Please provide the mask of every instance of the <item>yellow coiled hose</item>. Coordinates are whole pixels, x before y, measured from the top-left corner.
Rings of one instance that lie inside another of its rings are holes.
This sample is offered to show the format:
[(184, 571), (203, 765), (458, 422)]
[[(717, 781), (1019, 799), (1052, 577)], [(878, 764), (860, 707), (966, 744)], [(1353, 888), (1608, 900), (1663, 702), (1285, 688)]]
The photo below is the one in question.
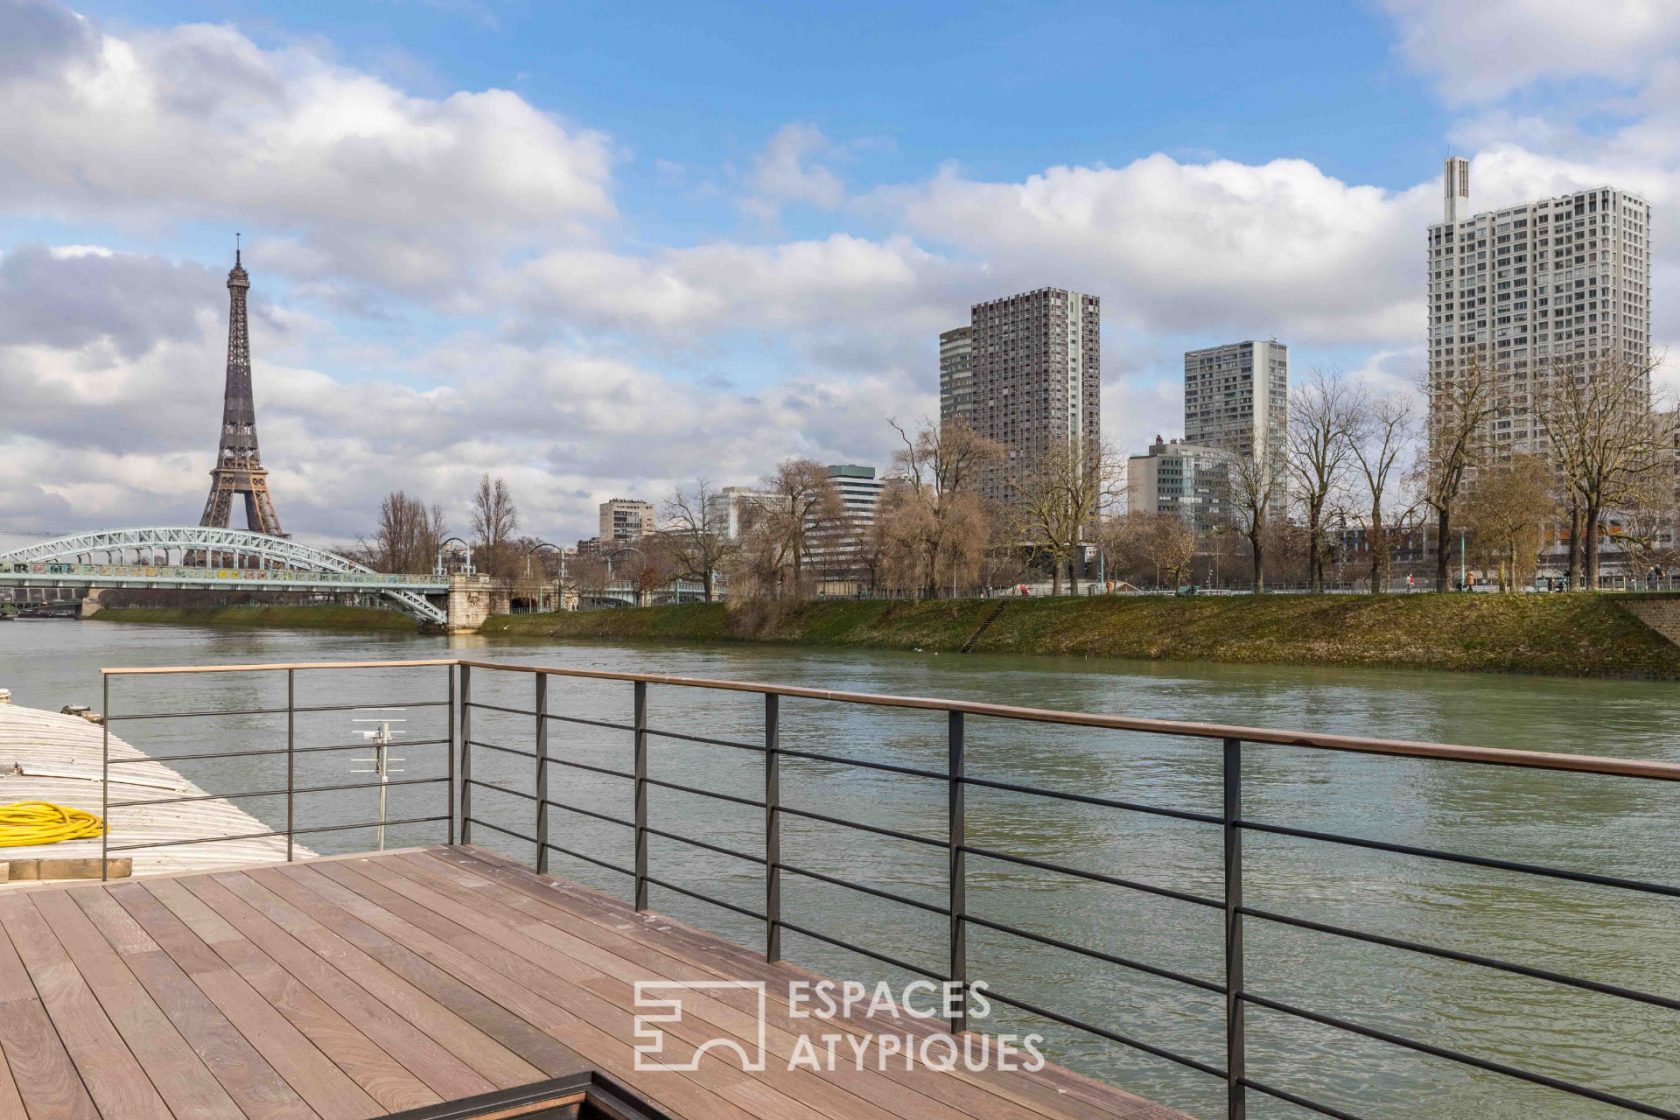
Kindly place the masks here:
[(40, 801), (23, 801), (0, 806), (0, 848), (47, 844), (100, 836), (105, 829), (101, 818), (90, 812)]

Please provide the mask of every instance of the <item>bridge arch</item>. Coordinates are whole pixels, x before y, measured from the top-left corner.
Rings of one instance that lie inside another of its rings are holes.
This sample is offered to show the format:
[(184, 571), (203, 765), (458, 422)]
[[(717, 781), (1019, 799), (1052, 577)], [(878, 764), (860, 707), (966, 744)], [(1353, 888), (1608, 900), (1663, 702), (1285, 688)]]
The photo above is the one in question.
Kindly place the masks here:
[[(133, 566), (160, 570), (155, 580), (178, 585), (213, 585), (213, 576), (194, 580), (190, 572), (215, 570), (210, 563), (189, 564), (189, 557), (233, 556), (235, 569), (245, 570), (244, 559), (256, 560), (256, 571), (270, 573), (270, 584), (302, 585), (323, 590), (377, 592), (419, 620), (444, 624), (446, 613), (426, 600), (426, 594), (447, 592), (447, 583), (438, 583), (435, 577), (381, 573), (342, 556), (287, 539), (235, 529), (195, 526), (191, 527), (151, 527), (94, 531), (69, 535), (0, 552), (0, 579), (17, 565), (54, 564), (118, 567), (133, 561)], [(65, 573), (79, 583), (97, 583), (100, 571)], [(142, 577), (121, 576), (112, 585), (131, 584)], [(170, 563), (176, 555), (181, 559), (178, 565)]]

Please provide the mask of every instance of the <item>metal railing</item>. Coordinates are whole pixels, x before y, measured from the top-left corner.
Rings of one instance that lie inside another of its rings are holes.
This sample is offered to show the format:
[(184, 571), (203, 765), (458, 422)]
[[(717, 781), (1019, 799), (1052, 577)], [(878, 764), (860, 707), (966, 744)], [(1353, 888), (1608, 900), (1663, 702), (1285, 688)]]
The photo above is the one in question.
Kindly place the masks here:
[[(1254, 1008), (1643, 1116), (1680, 1120), (1670, 1108), (1305, 1007), (1258, 990), (1245, 970), (1244, 934), (1253, 922), (1331, 936), (1368, 946), (1460, 964), (1677, 1012), (1680, 999), (1494, 957), (1281, 912), (1245, 903), (1244, 837), (1260, 834), (1667, 898), (1680, 898), (1680, 886), (1254, 820), (1244, 812), (1244, 760), (1259, 749), (1280, 747), (1680, 783), (1680, 764), (1286, 731), (733, 681), (460, 660), (267, 666), (185, 671), (286, 671), (289, 688), (293, 671), (449, 664), (452, 814), (448, 840), (471, 844), (475, 827), (533, 846), (535, 870), (546, 873), (554, 853), (625, 876), (637, 910), (648, 910), (650, 888), (659, 887), (762, 924), (765, 959), (783, 959), (783, 934), (788, 931), (930, 980), (950, 982), (958, 993), (948, 1025), (954, 1033), (969, 1029), (969, 930), (982, 929), (1196, 990), (1223, 1002), (1223, 1061), (1206, 1060), (1043, 1005), (1025, 994), (986, 986), (986, 999), (1220, 1080), (1230, 1120), (1244, 1120), (1252, 1093), (1340, 1120), (1362, 1120), (1357, 1114), (1249, 1074), (1245, 1012)], [(1218, 745), (1221, 782), (1218, 812), (1198, 811), (979, 776), (966, 767), (968, 723), (975, 718), (1187, 738)], [(1009, 924), (970, 910), (967, 896), (969, 856), (1184, 903), (1218, 916), (1224, 967), (1215, 979)], [(1220, 830), (1220, 892), (1199, 893), (976, 844), (968, 837), (968, 790), (989, 790), (1123, 813), (1165, 818)], [(921, 766), (793, 748), (782, 743), (782, 701), (789, 698), (944, 714), (944, 766)], [(943, 786), (947, 825), (941, 838), (789, 805), (780, 786), (788, 758), (866, 770)], [(789, 818), (813, 821), (916, 845), (944, 855), (943, 896), (936, 903), (791, 863), (782, 854), (783, 824)], [(933, 969), (794, 919), (784, 907), (783, 884), (789, 876), (826, 883), (944, 919), (948, 932), (943, 967)], [(652, 687), (757, 694), (763, 703), (758, 742), (656, 727), (648, 721)], [(650, 771), (650, 744), (655, 738), (749, 753), (763, 760), (762, 796), (727, 793), (655, 777)], [(652, 873), (649, 839), (669, 839), (763, 868), (761, 910)], [(763, 824), (760, 850), (746, 851), (675, 830), (650, 812), (649, 792), (659, 788), (759, 810)], [(554, 722), (624, 733), (632, 750), (629, 769), (555, 755), (550, 749), (549, 729)], [(554, 766), (628, 782), (633, 808), (629, 817), (552, 798), (550, 781)], [(555, 809), (630, 830), (634, 856), (628, 866), (554, 837), (550, 816)], [(629, 687), (630, 722), (593, 718), (552, 702), (554, 679), (621, 683)], [(482, 674), (522, 674), (533, 679), (529, 709), (474, 699), (473, 682)], [(474, 758), (481, 752), (521, 758), (530, 765), (530, 791), (474, 776)], [(530, 749), (474, 738), (474, 712), (528, 719)], [(530, 805), (529, 833), (507, 819), (489, 820), (474, 806), (474, 791), (490, 791)]]
[[(293, 862), (298, 836), (374, 828), (434, 824), (445, 825), (448, 843), (454, 844), (455, 730), (455, 661), (428, 660), (106, 669), (102, 674), (101, 816), (106, 825), (101, 833), (101, 879), (108, 877), (110, 855), (170, 847), (285, 837), (285, 861)], [(447, 771), (445, 776), (299, 786), (296, 778), (299, 757), (368, 749), (368, 742), (298, 745), (298, 715), (359, 711), (375, 707), (412, 709), (441, 708), (446, 712), (446, 734), (440, 738), (402, 740), (403, 747), (444, 747)], [(112, 681), (117, 678), (171, 677), (202, 674), (284, 675), (284, 703), (268, 707), (179, 711), (168, 710), (121, 712), (113, 710)], [(111, 725), (123, 723), (284, 716), (284, 746), (226, 751), (191, 751), (111, 757)], [(143, 763), (205, 762), (284, 758), (285, 785), (268, 788), (111, 801), (112, 769)], [(122, 813), (127, 810), (208, 801), (236, 801), (284, 797), (284, 827), (243, 833), (112, 843), (112, 834), (122, 830)], [(331, 670), (413, 668), (444, 667), (447, 687), (441, 698), (343, 704), (301, 705), (297, 703), (297, 674)], [(425, 785), (445, 785), (444, 811), (431, 815), (298, 827), (298, 796)]]

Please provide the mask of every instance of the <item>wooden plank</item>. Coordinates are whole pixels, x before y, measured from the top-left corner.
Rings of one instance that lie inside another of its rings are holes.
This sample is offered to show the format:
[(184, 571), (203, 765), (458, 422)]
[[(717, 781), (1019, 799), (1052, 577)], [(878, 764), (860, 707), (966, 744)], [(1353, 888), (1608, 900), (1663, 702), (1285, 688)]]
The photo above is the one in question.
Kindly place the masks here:
[(0, 901), (0, 919), (40, 995), (40, 1004), (49, 1016), (95, 1103), (106, 1116), (152, 1120), (170, 1120), (169, 1110), (41, 914), (25, 895)]
[(281, 968), (312, 991), (445, 1101), (491, 1092), (495, 1086), (438, 1043), (382, 1003), (210, 877), (182, 879), (183, 886), (235, 926)]
[[(378, 899), (385, 910), (401, 910), (413, 928), (395, 927), (393, 933), (412, 940), (423, 927), (455, 940), (473, 961), (489, 965), (529, 989), (597, 1023), (612, 1024), (620, 1051), (630, 1037), (633, 1000), (630, 982), (605, 978), (602, 973), (512, 928), (497, 914), (478, 912), (422, 890), (414, 897), (432, 910), (418, 915), (400, 899)], [(753, 1092), (768, 1091), (774, 1101), (772, 1115), (797, 1115), (811, 1109), (822, 1115), (856, 1117), (860, 1120), (895, 1120), (905, 1112), (884, 1110), (842, 1084), (826, 1082), (772, 1061), (765, 1071), (753, 1074)], [(669, 1035), (696, 1046), (718, 1036), (748, 1037), (756, 1045), (757, 1017), (698, 998), (686, 1004), (683, 1021), (666, 1026)], [(341, 882), (355, 870), (372, 871), (383, 862), (371, 860), (362, 865), (348, 864), (332, 870)], [(919, 1098), (917, 1114), (947, 1120), (931, 1103)], [(782, 1063), (792, 1050), (792, 1039), (782, 1034)], [(736, 1099), (745, 1100), (748, 1095), (725, 1082), (719, 1093), (736, 1092)], [(706, 1015), (706, 1009), (727, 1011), (727, 1016)], [(288, 873), (302, 875), (309, 869), (294, 869)], [(788, 1104), (798, 1102), (798, 1114)], [(873, 1083), (859, 1074), (860, 1082)]]
[[(926, 1117), (953, 1120), (979, 1115), (1008, 1120), (1029, 1120), (1042, 1114), (975, 1092), (964, 1094), (961, 1082), (926, 1076), (927, 1071), (859, 1069), (843, 1060), (813, 1089), (807, 1080), (811, 1071), (799, 1070), (803, 1078), (787, 1076), (798, 1036), (810, 1036), (819, 1053), (827, 1046), (820, 1036), (831, 1031), (828, 1023), (812, 1018), (792, 1018), (785, 1003), (771, 996), (767, 1001), (767, 1046), (775, 1068), (767, 1079), (841, 1114)], [(635, 980), (725, 978), (707, 971), (697, 978), (695, 965), (673, 957), (630, 959), (482, 896), (463, 891), (440, 907), (457, 918), (475, 912), (544, 942), (546, 952), (524, 954), (541, 967), (565, 968), (565, 961), (587, 962), (598, 971), (580, 982), (624, 1007), (632, 1005)], [(724, 991), (692, 994), (684, 999), (684, 1019), (711, 1026), (710, 1035), (729, 1035), (748, 1043), (756, 1040), (757, 1007), (754, 993)], [(361, 869), (400, 890), (402, 881), (382, 880), (390, 866), (383, 861), (375, 867), (349, 864), (332, 872), (339, 876)], [(432, 900), (439, 897), (416, 880), (414, 898)], [(447, 893), (461, 889), (441, 880), (425, 880)], [(895, 1022), (887, 1033), (903, 1036), (902, 1023)], [(636, 948), (620, 939), (620, 946)]]
[(329, 1055), (384, 1111), (399, 1112), (441, 1103), (442, 1098), (336, 1011), (178, 882), (147, 880), (146, 888), (218, 953), (248, 984), (325, 1054)]
[(111, 878), (125, 878), (132, 874), (132, 858), (114, 858), (102, 861), (97, 857), (64, 859), (13, 859), (0, 864), (0, 881), (78, 880), (101, 879), (103, 874)]
[(252, 879), (324, 925), (438, 1001), (442, 1005), (542, 1071), (548, 1078), (579, 1072), (589, 1068), (579, 1056), (536, 1027), (507, 1010), (404, 945), (398, 943), (276, 869), (248, 873)]
[[(459, 942), (432, 935), (417, 925), (400, 927), (404, 941), (544, 1030), (621, 1082), (635, 1085), (638, 1093), (687, 1120), (740, 1120), (753, 1116), (780, 1116), (774, 1100), (768, 1112), (762, 1111), (745, 1074), (708, 1059), (692, 1077), (662, 1078), (656, 1082), (636, 1077), (626, 1042), (628, 1030), (611, 1028), (610, 1010), (595, 1000), (579, 1010), (576, 997), (590, 995), (582, 989), (555, 990), (548, 977), (510, 953), (446, 922), (444, 926)], [(749, 1109), (718, 1094), (730, 1091), (756, 1105)], [(501, 969), (510, 969), (512, 974), (489, 967), (485, 959), (498, 954)]]
[(194, 1051), (87, 917), (66, 892), (34, 897), (36, 908), (47, 921), (170, 1110), (178, 1116), (231, 1116), (239, 1113), (236, 1105)]
[(209, 952), (144, 890), (134, 885), (109, 889), (108, 893), (154, 938), (160, 948), (125, 954), (124, 960), (154, 1000), (193, 1047), (239, 1107), (252, 1120), (318, 1120), (317, 1115), (226, 1017), (219, 1011), (167, 949), (161, 947), (167, 942), (197, 962)]
[(20, 1118), (25, 1116), (24, 1104), (5, 1054), (4, 1043), (0, 1040), (0, 1117), (9, 1117)]
[[(711, 967), (718, 976), (762, 979), (783, 991), (788, 980), (823, 980), (820, 975), (787, 963), (767, 964), (762, 956), (663, 915), (637, 913), (631, 906), (574, 883), (537, 875), (527, 867), (481, 849), (462, 847), (405, 853), (398, 860), (381, 866), (401, 870), (407, 865), (470, 876), (488, 887), (515, 890), (542, 908), (564, 910), (605, 930), (640, 940), (656, 950), (681, 953), (685, 960)], [(961, 1067), (947, 1075), (950, 1080), (968, 1082), (994, 1094), (1052, 1116), (1103, 1115), (1141, 1120), (1184, 1120), (1183, 1114), (1059, 1066), (1050, 1065), (1036, 1074), (989, 1069), (975, 1072)], [(938, 1024), (912, 1023), (908, 1029), (921, 1033), (940, 1033)], [(830, 1021), (843, 1030), (868, 1029), (842, 1017)]]
[(0, 1009), (8, 1004), (26, 1000), (38, 1000), (39, 995), (24, 965), (3, 926), (0, 926)]
[(299, 1096), (325, 1120), (357, 1120), (380, 1111), (379, 1107), (335, 1064), (229, 967), (190, 974), (199, 988), (246, 1039), (259, 1043), (262, 1055)]
[(0, 1013), (0, 1047), (24, 1105), (25, 1114), (35, 1120), (100, 1120), (100, 1116), (76, 1068), (39, 999), (26, 999), (8, 1003)]
[(541, 1071), (339, 936), (243, 874), (213, 877), (222, 885), (344, 972), (398, 1015), (415, 1024), (498, 1088), (516, 1087), (544, 1080)]

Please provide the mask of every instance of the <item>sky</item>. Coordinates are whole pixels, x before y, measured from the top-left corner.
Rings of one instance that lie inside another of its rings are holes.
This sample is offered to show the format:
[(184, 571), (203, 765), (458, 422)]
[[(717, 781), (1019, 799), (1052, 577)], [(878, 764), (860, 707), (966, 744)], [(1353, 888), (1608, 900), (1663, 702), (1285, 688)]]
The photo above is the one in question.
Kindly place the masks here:
[(966, 322), (972, 302), (1052, 285), (1102, 297), (1103, 437), (1123, 454), (1182, 431), (1182, 351), (1267, 336), (1289, 344), (1293, 376), (1336, 370), (1378, 392), (1414, 393), (1425, 363), (1425, 228), (1439, 217), (1441, 159), (1469, 156), (1473, 210), (1610, 183), (1653, 203), (1655, 340), (1680, 340), (1680, 300), (1669, 297), (1680, 251), (1665, 222), (1680, 200), (1680, 5), (1666, 0), (1342, 0), (987, 4), (482, 2), (471, 0), (0, 1), (0, 542), (84, 529), (197, 523), (219, 427), (233, 233), (244, 234), (259, 434), (283, 526), (310, 544), (348, 543), (373, 529), (380, 497), (396, 488), (442, 506), (458, 532), (481, 473), (508, 478), (527, 534), (562, 543), (594, 534), (596, 503), (615, 495), (663, 501), (677, 486), (751, 484), (788, 456), (887, 466), (897, 440), (888, 419), (912, 426), (937, 415), (937, 333)]

